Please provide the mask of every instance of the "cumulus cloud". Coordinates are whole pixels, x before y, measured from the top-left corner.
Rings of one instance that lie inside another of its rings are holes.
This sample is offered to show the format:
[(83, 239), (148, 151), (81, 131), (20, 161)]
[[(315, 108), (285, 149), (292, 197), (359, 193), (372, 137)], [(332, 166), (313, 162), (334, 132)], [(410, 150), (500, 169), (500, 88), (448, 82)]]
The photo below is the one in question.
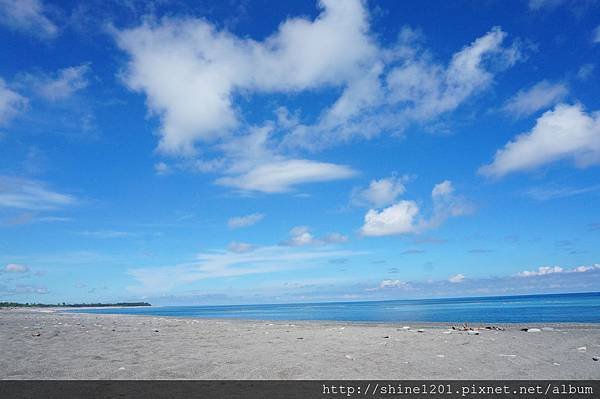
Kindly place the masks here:
[(206, 20), (192, 19), (164, 19), (158, 22), (147, 22), (136, 28), (115, 32), (118, 45), (131, 56), (124, 79), (130, 89), (146, 93), (149, 108), (162, 118), (160, 149), (168, 153), (191, 153), (196, 140), (209, 141), (226, 134), (238, 125), (239, 119), (234, 110), (232, 96), (235, 90), (250, 90), (286, 92), (313, 88), (322, 85), (339, 85), (359, 74), (359, 65), (377, 51), (367, 35), (367, 14), (360, 1), (343, 2), (327, 0), (320, 3), (322, 13), (313, 21), (302, 18), (291, 18), (281, 24), (276, 32), (261, 42), (237, 37), (227, 31), (220, 31)]
[(356, 191), (352, 195), (352, 203), (359, 205), (366, 205), (378, 208), (389, 205), (395, 202), (397, 198), (405, 192), (406, 188), (404, 184), (409, 178), (406, 176), (399, 177), (393, 176), (388, 178), (384, 178), (377, 180), (372, 180), (366, 188)]
[(28, 103), (27, 99), (23, 96), (12, 90), (8, 88), (4, 80), (0, 78), (0, 125), (4, 124), (26, 108)]
[(545, 80), (536, 84), (532, 87), (526, 90), (521, 90), (512, 98), (508, 100), (503, 109), (512, 116), (521, 117), (530, 115), (541, 109), (547, 108), (556, 104), (565, 98), (569, 91), (566, 85), (562, 83), (551, 83)]
[(329, 181), (349, 178), (355, 176), (356, 172), (348, 166), (334, 164), (300, 159), (288, 159), (259, 165), (241, 174), (234, 176), (225, 176), (216, 180), (216, 184), (231, 187), (245, 191), (257, 191), (265, 193), (281, 193), (290, 191), (293, 187), (300, 184)]
[(34, 210), (44, 210), (67, 206), (77, 203), (75, 197), (50, 190), (44, 183), (38, 181), (8, 176), (0, 176), (0, 208), (12, 208)]
[(26, 273), (30, 270), (29, 269), (26, 265), (11, 263), (5, 266), (2, 270), (3, 272), (8, 273)]
[(71, 96), (76, 92), (81, 90), (87, 87), (89, 82), (86, 75), (89, 74), (90, 68), (89, 64), (81, 64), (81, 65), (64, 68), (59, 70), (53, 74), (29, 74), (24, 77), (24, 80), (31, 84), (38, 95), (49, 101), (63, 100)]
[(247, 227), (254, 225), (259, 222), (264, 218), (264, 214), (260, 213), (255, 213), (242, 216), (230, 218), (228, 221), (228, 227), (232, 229)]
[(538, 118), (533, 129), (518, 136), (496, 152), (493, 162), (480, 168), (479, 172), (484, 175), (492, 177), (501, 177), (507, 174), (519, 171), (531, 170), (556, 161), (565, 160), (571, 160), (579, 167), (584, 168), (600, 162), (600, 114), (596, 112), (589, 114), (585, 112), (579, 104), (573, 105), (559, 104), (553, 110), (548, 111)]
[(432, 201), (433, 209), (429, 218), (423, 216), (417, 203), (411, 200), (403, 200), (381, 210), (371, 209), (365, 215), (361, 233), (366, 236), (383, 236), (414, 233), (419, 233), (428, 229), (437, 227), (449, 218), (468, 214), (472, 212), (473, 206), (461, 196), (454, 195), (454, 189), (451, 181), (446, 180), (435, 185), (432, 191)]
[(360, 232), (366, 236), (382, 236), (400, 234), (412, 233), (418, 230), (418, 222), (419, 208), (415, 201), (411, 201), (403, 200), (380, 211), (373, 209), (368, 211), (364, 218), (364, 224)]
[(57, 35), (58, 31), (57, 27), (45, 14), (45, 8), (42, 2), (38, 0), (0, 0), (0, 24), (1, 24), (13, 30), (30, 34), (42, 38), (51, 38)]
[[(359, 0), (324, 0), (318, 3), (320, 13), (313, 20), (302, 17), (288, 18), (271, 34), (261, 41), (238, 36), (203, 19), (187, 18), (148, 19), (138, 27), (113, 30), (117, 45), (127, 54), (127, 63), (122, 75), (125, 85), (145, 96), (149, 111), (160, 119), (158, 150), (167, 156), (197, 157), (200, 144), (216, 157), (216, 163), (203, 159), (200, 164), (217, 165), (210, 170), (222, 174), (215, 183), (240, 190), (273, 193), (286, 192), (303, 183), (323, 182), (351, 177), (355, 172), (347, 166), (292, 157), (286, 153), (304, 148), (314, 149), (355, 138), (370, 138), (382, 132), (402, 132), (409, 124), (427, 121), (457, 108), (469, 98), (491, 86), (496, 73), (513, 65), (521, 56), (517, 45), (506, 44), (506, 34), (497, 26), (455, 53), (447, 64), (434, 62), (410, 29), (404, 29), (398, 42), (389, 47), (383, 47), (371, 32), (366, 4)], [(239, 96), (285, 94), (324, 88), (337, 89), (340, 95), (322, 108), (316, 117), (306, 119), (301, 110), (288, 111), (283, 105), (274, 110), (272, 119), (255, 122), (259, 127), (249, 125), (244, 115), (245, 104), (238, 100)], [(394, 181), (391, 188), (374, 187), (382, 192), (369, 197), (378, 206), (390, 205), (401, 186)]]
[(452, 283), (461, 283), (466, 277), (462, 274), (459, 273), (459, 274), (454, 275), (449, 278), (448, 281)]

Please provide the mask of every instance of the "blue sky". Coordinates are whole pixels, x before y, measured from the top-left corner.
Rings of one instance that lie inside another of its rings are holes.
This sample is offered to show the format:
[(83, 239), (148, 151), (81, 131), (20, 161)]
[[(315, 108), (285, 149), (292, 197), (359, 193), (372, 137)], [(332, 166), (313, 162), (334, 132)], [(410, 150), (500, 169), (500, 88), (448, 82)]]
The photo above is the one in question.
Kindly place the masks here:
[(147, 300), (157, 304), (200, 303), (210, 304), (387, 299), (591, 291), (600, 286), (600, 1), (551, 0), (464, 2), (257, 1), (189, 2), (0, 0), (0, 300), (53, 302)]

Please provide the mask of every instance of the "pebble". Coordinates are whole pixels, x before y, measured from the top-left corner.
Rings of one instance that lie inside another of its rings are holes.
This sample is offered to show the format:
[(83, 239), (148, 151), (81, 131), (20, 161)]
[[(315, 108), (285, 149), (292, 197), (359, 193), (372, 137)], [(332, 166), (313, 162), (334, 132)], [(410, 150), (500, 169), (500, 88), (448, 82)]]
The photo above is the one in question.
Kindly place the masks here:
[(437, 354), (439, 355), (435, 355), (439, 358), (443, 358), (446, 356), (442, 354)]
[(599, 356), (596, 356), (592, 357), (592, 360), (595, 361), (599, 361), (600, 359), (600, 357)]
[(538, 328), (531, 328), (526, 331), (529, 333), (541, 332), (542, 330)]
[(424, 329), (418, 329), (417, 332), (422, 333), (426, 332), (425, 331)]
[(403, 325), (402, 330), (410, 330), (410, 326), (404, 326)]
[(354, 358), (353, 357), (349, 355), (345, 355), (345, 359), (346, 358), (350, 360), (354, 360)]
[(466, 333), (469, 335), (479, 335), (479, 332), (478, 331), (470, 330)]
[(556, 366), (560, 366), (560, 363), (554, 362), (553, 365)]
[(587, 351), (587, 347), (585, 346), (581, 346), (583, 347), (579, 347), (578, 346), (577, 351), (582, 352), (583, 352)]

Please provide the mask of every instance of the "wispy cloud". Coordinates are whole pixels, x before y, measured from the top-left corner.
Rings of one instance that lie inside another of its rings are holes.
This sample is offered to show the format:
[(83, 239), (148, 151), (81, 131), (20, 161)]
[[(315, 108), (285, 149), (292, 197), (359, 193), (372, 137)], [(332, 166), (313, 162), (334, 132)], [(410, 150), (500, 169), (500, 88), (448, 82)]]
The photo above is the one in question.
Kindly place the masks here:
[(228, 221), (228, 228), (235, 229), (247, 227), (254, 225), (261, 221), (265, 215), (261, 213), (255, 213), (242, 216), (230, 218)]
[(58, 208), (76, 204), (77, 200), (74, 196), (53, 191), (40, 181), (8, 176), (0, 176), (0, 208), (12, 208), (32, 210), (45, 210)]
[(508, 100), (503, 109), (512, 116), (521, 117), (530, 115), (541, 109), (545, 109), (556, 104), (565, 98), (570, 91), (564, 83), (551, 83), (545, 80), (538, 83), (529, 89), (520, 91), (512, 98)]
[(272, 273), (301, 268), (314, 267), (319, 261), (361, 254), (353, 251), (335, 250), (326, 248), (309, 250), (283, 246), (256, 247), (253, 251), (238, 252), (224, 251), (202, 253), (198, 255), (196, 261), (173, 266), (146, 268), (132, 268), (128, 272), (139, 284), (127, 288), (133, 292), (157, 293), (166, 292), (175, 288), (185, 286), (201, 280), (215, 278), (232, 277), (255, 274)]
[(56, 36), (58, 32), (58, 27), (47, 17), (45, 8), (43, 2), (39, 0), (20, 0), (16, 1), (8, 0), (0, 0), (0, 24), (16, 31), (24, 32), (33, 36), (45, 39), (52, 38)]

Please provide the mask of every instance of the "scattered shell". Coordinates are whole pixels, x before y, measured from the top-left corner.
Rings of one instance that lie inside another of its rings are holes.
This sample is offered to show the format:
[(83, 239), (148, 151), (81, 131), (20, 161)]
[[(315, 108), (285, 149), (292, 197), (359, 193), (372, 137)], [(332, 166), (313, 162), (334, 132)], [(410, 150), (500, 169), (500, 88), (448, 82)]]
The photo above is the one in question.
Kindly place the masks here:
[(542, 330), (538, 328), (530, 328), (526, 330), (528, 331), (526, 332), (530, 333), (541, 332)]
[(583, 352), (587, 351), (587, 347), (585, 346), (581, 346), (583, 347), (579, 347), (578, 346), (577, 351), (582, 352)]
[(345, 359), (346, 358), (350, 360), (354, 360), (354, 358), (353, 357), (349, 355), (345, 355)]
[(466, 332), (468, 333), (466, 334), (471, 335), (479, 335), (479, 331), (470, 330)]

